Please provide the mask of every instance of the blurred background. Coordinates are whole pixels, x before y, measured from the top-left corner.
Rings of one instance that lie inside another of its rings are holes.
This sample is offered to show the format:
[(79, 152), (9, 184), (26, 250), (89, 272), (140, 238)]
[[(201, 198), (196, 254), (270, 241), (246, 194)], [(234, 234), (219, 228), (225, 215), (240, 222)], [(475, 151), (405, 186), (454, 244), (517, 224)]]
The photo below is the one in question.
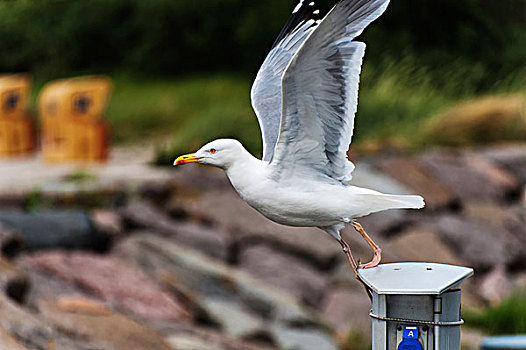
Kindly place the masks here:
[[(219, 137), (237, 137), (254, 155), (261, 155), (260, 130), (249, 99), (251, 81), (297, 1), (69, 0), (0, 0), (0, 73), (27, 73), (33, 78), (27, 109), (38, 115), (38, 95), (49, 81), (85, 75), (111, 76), (113, 92), (104, 115), (111, 125), (113, 148), (106, 165), (61, 164), (49, 168), (38, 158), (0, 159), (0, 244), (3, 254), (2, 301), (11, 316), (0, 320), (0, 333), (11, 335), (4, 348), (75, 349), (93, 348), (174, 349), (368, 349), (369, 341), (368, 299), (358, 283), (354, 282), (337, 244), (317, 230), (286, 228), (269, 222), (239, 200), (222, 173), (205, 167), (167, 168), (177, 155), (193, 151), (206, 142)], [(351, 158), (357, 165), (354, 183), (394, 193), (422, 193), (428, 206), (420, 212), (391, 211), (364, 218), (363, 224), (385, 250), (385, 261), (433, 261), (471, 266), (477, 271), (464, 291), (465, 347), (476, 348), (484, 335), (526, 332), (526, 0), (393, 0), (385, 13), (357, 39), (367, 44), (362, 73)], [(364, 262), (370, 252), (350, 229), (344, 234)], [(317, 4), (324, 14), (335, 1), (319, 0)], [(117, 323), (119, 330), (107, 335), (103, 329)]]

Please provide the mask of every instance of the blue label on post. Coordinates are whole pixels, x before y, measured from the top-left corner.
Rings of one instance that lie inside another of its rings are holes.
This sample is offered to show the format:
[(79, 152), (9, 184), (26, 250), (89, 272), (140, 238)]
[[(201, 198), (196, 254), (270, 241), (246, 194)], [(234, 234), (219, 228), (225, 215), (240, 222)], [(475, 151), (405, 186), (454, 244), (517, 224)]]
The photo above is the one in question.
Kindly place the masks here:
[(418, 340), (412, 339), (403, 339), (401, 343), (399, 345), (397, 349), (398, 350), (423, 350), (423, 348), (421, 344)]
[(418, 339), (419, 335), (419, 331), (418, 327), (412, 326), (404, 326), (403, 329), (402, 339)]

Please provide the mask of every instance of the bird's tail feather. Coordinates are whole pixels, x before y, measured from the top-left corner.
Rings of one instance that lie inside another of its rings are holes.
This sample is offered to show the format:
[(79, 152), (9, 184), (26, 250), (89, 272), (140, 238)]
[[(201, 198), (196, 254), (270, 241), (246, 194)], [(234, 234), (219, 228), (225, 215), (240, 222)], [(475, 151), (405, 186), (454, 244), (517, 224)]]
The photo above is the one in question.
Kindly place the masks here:
[(360, 195), (363, 196), (364, 202), (369, 204), (369, 212), (365, 215), (376, 212), (391, 209), (418, 209), (423, 208), (425, 204), (424, 200), (421, 196), (415, 195), (399, 195), (377, 194), (372, 194), (369, 193)]

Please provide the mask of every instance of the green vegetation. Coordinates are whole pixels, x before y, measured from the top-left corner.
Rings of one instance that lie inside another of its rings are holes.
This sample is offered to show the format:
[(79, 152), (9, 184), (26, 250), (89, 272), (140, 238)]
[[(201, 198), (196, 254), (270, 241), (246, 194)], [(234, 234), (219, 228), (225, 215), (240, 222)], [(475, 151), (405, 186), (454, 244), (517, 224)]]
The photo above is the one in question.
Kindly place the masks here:
[[(121, 70), (136, 74), (184, 74), (200, 72), (235, 71), (254, 72), (279, 31), (298, 0), (272, 0), (258, 1), (224, 0), (191, 1), (183, 0), (8, 0), (0, 1), (0, 71), (30, 71), (51, 78), (67, 76), (74, 72), (97, 73)], [(458, 60), (461, 66), (476, 66), (483, 77), (475, 86), (478, 90), (486, 88), (524, 63), (526, 55), (526, 29), (524, 22), (526, 3), (522, 0), (440, 0), (399, 0), (391, 2), (387, 11), (359, 38), (369, 45), (370, 61), (378, 65), (386, 57), (396, 60), (409, 55), (419, 56), (419, 65), (434, 67), (434, 78), (438, 81), (455, 67), (450, 64)], [(317, 4), (325, 14), (337, 0), (318, 0)]]
[(207, 77), (200, 77), (176, 79), (137, 79), (116, 76), (114, 93), (107, 113), (113, 125), (116, 141), (134, 141), (140, 139), (152, 140), (160, 146), (168, 137), (171, 145), (167, 158), (174, 154), (190, 151), (207, 141), (219, 137), (235, 137), (243, 140), (249, 150), (257, 154), (261, 144), (258, 124), (251, 108), (249, 96), (251, 80), (232, 74), (218, 74)]
[(477, 328), (481, 329), (491, 334), (517, 334), (526, 333), (526, 290), (522, 290), (515, 293), (509, 298), (495, 306), (485, 308), (479, 311), (471, 310), (463, 310), (463, 317), (466, 322), (466, 326)]
[[(169, 164), (175, 155), (192, 151), (206, 142), (219, 137), (234, 137), (240, 139), (253, 154), (260, 155), (261, 149), (259, 125), (250, 104), (249, 94), (253, 76), (228, 73), (205, 76), (179, 78), (132, 78), (121, 74), (115, 77), (115, 91), (110, 103), (107, 113), (113, 125), (116, 142), (136, 141), (140, 139), (153, 140), (159, 148), (159, 163)], [(459, 102), (478, 96), (469, 84), (464, 85), (462, 77), (451, 76), (449, 88), (437, 88), (425, 68), (419, 68), (412, 59), (399, 62), (388, 62), (383, 66), (375, 66), (367, 61), (364, 65), (354, 139), (355, 148), (366, 143), (396, 139), (410, 148), (419, 148), (435, 141), (422, 139), (422, 129), (425, 123), (435, 115), (444, 112)], [(508, 80), (504, 80), (489, 89), (488, 93), (498, 94), (524, 91), (525, 82), (513, 75)]]
[(78, 170), (65, 176), (64, 179), (67, 182), (71, 183), (80, 184), (92, 182), (97, 179), (97, 175), (87, 171), (83, 170)]
[[(252, 80), (276, 35), (286, 21), (297, 0), (273, 0), (257, 1), (225, 0), (190, 1), (176, 0), (8, 0), (0, 0), (0, 71), (28, 71), (36, 77), (34, 92), (45, 82), (55, 78), (86, 74), (105, 73), (115, 77), (115, 89), (107, 114), (112, 122), (116, 141), (123, 142), (141, 139), (156, 140), (159, 146), (159, 162), (167, 162), (176, 154), (193, 150), (204, 142), (217, 137), (237, 137), (254, 153), (260, 155), (261, 149), (258, 125), (250, 105), (249, 92)], [(421, 136), (424, 124), (435, 116), (443, 115), (456, 104), (479, 96), (526, 92), (526, 29), (523, 16), (526, 6), (524, 0), (440, 0), (397, 0), (390, 3), (388, 10), (358, 38), (368, 44), (362, 78), (354, 141), (355, 146), (394, 141), (413, 149), (436, 143), (449, 144), (432, 133)], [(337, 0), (318, 0), (322, 13), (327, 11)], [(503, 139), (517, 138), (511, 134)]]

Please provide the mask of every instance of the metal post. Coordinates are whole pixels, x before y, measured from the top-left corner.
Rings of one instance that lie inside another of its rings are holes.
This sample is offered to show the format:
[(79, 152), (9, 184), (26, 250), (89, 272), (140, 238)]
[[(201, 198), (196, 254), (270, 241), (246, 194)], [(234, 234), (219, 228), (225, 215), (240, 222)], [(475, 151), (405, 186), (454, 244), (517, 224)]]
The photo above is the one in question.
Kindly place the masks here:
[(370, 315), (373, 319), (372, 326), (372, 350), (460, 350), (460, 326), (463, 322), (460, 316), (460, 283), (473, 274), (473, 269), (464, 267), (450, 265), (430, 263), (394, 263), (380, 265), (376, 268), (359, 270), (360, 278), (372, 289), (373, 303)]

